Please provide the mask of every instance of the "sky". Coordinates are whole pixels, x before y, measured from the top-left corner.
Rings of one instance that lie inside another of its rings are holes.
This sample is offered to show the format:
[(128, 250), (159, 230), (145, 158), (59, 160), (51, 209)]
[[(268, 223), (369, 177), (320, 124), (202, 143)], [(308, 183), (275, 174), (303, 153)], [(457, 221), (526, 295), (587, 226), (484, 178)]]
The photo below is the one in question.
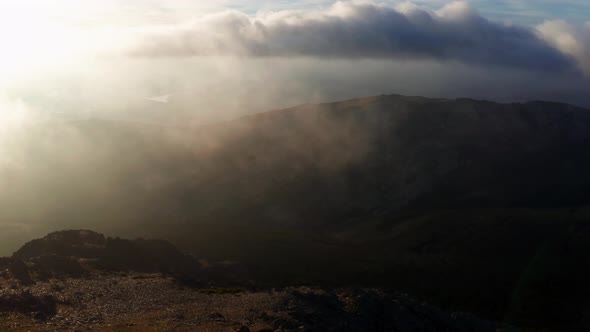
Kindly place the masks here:
[[(268, 13), (287, 12), (328, 12), (336, 2), (332, 0), (293, 0), (271, 1), (249, 0), (244, 1), (226, 0), (197, 1), (191, 0), (131, 0), (127, 1), (109, 0), (88, 0), (83, 2), (70, 0), (2, 0), (2, 10), (0, 14), (0, 36), (7, 47), (0, 57), (0, 65), (4, 72), (17, 71), (20, 77), (25, 70), (39, 70), (39, 66), (50, 63), (54, 66), (69, 65), (83, 57), (95, 57), (99, 53), (130, 42), (133, 30), (143, 30), (178, 25), (229, 10), (235, 11), (256, 18)], [(532, 29), (548, 21), (560, 21), (587, 34), (587, 29), (582, 28), (590, 24), (590, 3), (585, 0), (497, 0), (493, 1), (471, 0), (465, 2), (486, 19), (508, 25), (518, 25)], [(435, 11), (455, 2), (447, 0), (414, 0), (413, 4), (425, 10)], [(375, 0), (375, 4), (392, 8), (398, 8), (409, 2), (393, 0)]]
[[(135, 24), (142, 22), (153, 22), (156, 18), (165, 21), (211, 13), (229, 9), (233, 9), (252, 14), (261, 11), (298, 10), (310, 10), (325, 9), (333, 4), (334, 0), (288, 0), (272, 1), (250, 0), (241, 1), (233, 0), (212, 0), (206, 1), (184, 0), (131, 0), (127, 1), (107, 0), (102, 1), (94, 0), (88, 0), (83, 2), (68, 0), (3, 0), (3, 5), (15, 8), (24, 8), (28, 11), (41, 9), (41, 13), (48, 13), (55, 18), (60, 19), (100, 22)], [(560, 19), (572, 22), (585, 22), (590, 16), (590, 4), (584, 0), (497, 0), (493, 1), (479, 0), (470, 0), (471, 4), (476, 7), (487, 17), (502, 20), (509, 20), (523, 24), (534, 24), (549, 19)], [(433, 9), (439, 8), (453, 1), (447, 0), (414, 0), (415, 4)], [(385, 0), (382, 4), (396, 5), (405, 1)]]
[(0, 53), (0, 120), (33, 118), (37, 121), (66, 114), (76, 118), (101, 117), (155, 121), (187, 120), (199, 124), (232, 118), (248, 113), (286, 107), (302, 103), (344, 99), (384, 93), (414, 94), (437, 97), (468, 97), (507, 101), (547, 99), (590, 107), (587, 88), (590, 72), (590, 3), (585, 0), (512, 0), (482, 1), (416, 0), (412, 2), (392, 0), (317, 0), (247, 1), (225, 0), (198, 1), (190, 0), (1, 0), (0, 23), (0, 41), (4, 44)]

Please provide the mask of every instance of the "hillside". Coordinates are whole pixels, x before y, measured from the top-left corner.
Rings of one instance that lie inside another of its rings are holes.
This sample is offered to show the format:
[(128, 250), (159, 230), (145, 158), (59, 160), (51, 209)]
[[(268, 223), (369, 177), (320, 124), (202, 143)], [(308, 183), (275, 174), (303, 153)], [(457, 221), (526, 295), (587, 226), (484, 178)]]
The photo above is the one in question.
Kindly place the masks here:
[(109, 237), (87, 230), (71, 230), (52, 233), (42, 238), (28, 242), (10, 258), (0, 258), (0, 329), (14, 331), (52, 331), (75, 330), (154, 331), (168, 330), (183, 331), (310, 331), (417, 331), (495, 331), (504, 325), (483, 320), (469, 314), (458, 312), (450, 313), (429, 305), (417, 302), (406, 295), (377, 289), (357, 288), (324, 289), (316, 287), (290, 287), (278, 289), (261, 289), (252, 284), (246, 286), (236, 267), (204, 261), (183, 253), (165, 240), (129, 240)]
[[(46, 140), (30, 140), (45, 166), (25, 172), (26, 178), (11, 178), (13, 188), (37, 188), (2, 198), (3, 216), (54, 227), (82, 227), (113, 233), (166, 238), (192, 254), (216, 261), (238, 261), (248, 268), (256, 282), (267, 285), (351, 285), (393, 288), (447, 308), (469, 311), (494, 320), (505, 320), (527, 326), (562, 326), (566, 324), (587, 324), (590, 230), (588, 223), (590, 193), (590, 111), (572, 106), (547, 102), (502, 104), (464, 99), (433, 99), (393, 95), (298, 107), (259, 114), (205, 127), (189, 129), (149, 127), (96, 120), (72, 125), (69, 129), (77, 134), (58, 141), (61, 147), (76, 146), (78, 159), (52, 152)], [(35, 205), (37, 196), (51, 191), (51, 199)], [(39, 138), (52, 137), (49, 130), (33, 132)], [(24, 215), (15, 206), (35, 206)]]

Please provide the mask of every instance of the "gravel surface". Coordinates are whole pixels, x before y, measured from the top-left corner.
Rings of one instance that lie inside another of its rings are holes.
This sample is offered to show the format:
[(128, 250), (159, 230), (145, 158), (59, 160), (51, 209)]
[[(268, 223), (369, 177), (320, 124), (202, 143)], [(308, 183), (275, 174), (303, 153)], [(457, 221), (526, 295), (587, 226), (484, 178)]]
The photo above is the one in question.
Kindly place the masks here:
[(303, 287), (295, 287), (278, 290), (255, 291), (230, 288), (195, 288), (180, 284), (177, 280), (157, 274), (123, 273), (95, 273), (83, 278), (61, 278), (24, 285), (14, 279), (0, 278), (0, 331), (194, 331), (285, 332), (289, 331), (306, 332), (343, 331), (450, 332), (494, 332), (503, 330), (496, 325), (466, 314), (450, 314), (431, 306), (416, 302), (404, 295), (387, 293), (374, 289), (349, 289), (331, 290)]
[(43, 317), (36, 312), (0, 312), (0, 331), (27, 331), (48, 330), (71, 331), (98, 330), (123, 330), (134, 331), (157, 330), (171, 330), (236, 331), (245, 326), (254, 331), (273, 328), (270, 324), (256, 317), (274, 308), (284, 292), (243, 292), (233, 289), (194, 289), (180, 286), (171, 279), (155, 275), (130, 274), (113, 276), (96, 276), (80, 279), (53, 280), (23, 287), (12, 281), (1, 281), (0, 297), (5, 298), (19, 296), (30, 293), (34, 297), (52, 297), (55, 301), (56, 312)]

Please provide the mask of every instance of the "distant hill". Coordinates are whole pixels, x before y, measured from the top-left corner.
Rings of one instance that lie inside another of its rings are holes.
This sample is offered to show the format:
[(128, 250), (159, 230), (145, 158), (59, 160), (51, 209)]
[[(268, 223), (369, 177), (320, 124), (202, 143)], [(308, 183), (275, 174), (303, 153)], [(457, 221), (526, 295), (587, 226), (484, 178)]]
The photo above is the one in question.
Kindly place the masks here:
[(477, 310), (491, 318), (513, 320), (533, 325), (539, 322), (557, 324), (582, 319), (586, 305), (583, 294), (590, 289), (584, 279), (589, 276), (588, 209), (590, 186), (590, 111), (568, 105), (546, 102), (503, 104), (465, 99), (451, 100), (396, 96), (385, 96), (335, 103), (305, 106), (250, 116), (196, 133), (191, 176), (179, 178), (164, 190), (171, 205), (158, 210), (177, 222), (166, 234), (194, 252), (240, 260), (259, 267), (260, 274), (271, 280), (369, 284), (399, 288), (445, 305)]
[(501, 104), (471, 100), (444, 100), (396, 96), (384, 96), (337, 103), (305, 106), (251, 116), (213, 127), (197, 136), (197, 142), (210, 142), (207, 146), (196, 145), (192, 176), (183, 179), (186, 207), (204, 220), (229, 220), (233, 223), (255, 222), (276, 225), (294, 225), (319, 231), (340, 231), (359, 217), (364, 218), (368, 215), (380, 215), (384, 224), (389, 224), (398, 216), (432, 209), (456, 207), (535, 208), (557, 208), (587, 205), (590, 176), (587, 171), (590, 160), (587, 148), (590, 141), (590, 111), (562, 104), (539, 102), (520, 104)]

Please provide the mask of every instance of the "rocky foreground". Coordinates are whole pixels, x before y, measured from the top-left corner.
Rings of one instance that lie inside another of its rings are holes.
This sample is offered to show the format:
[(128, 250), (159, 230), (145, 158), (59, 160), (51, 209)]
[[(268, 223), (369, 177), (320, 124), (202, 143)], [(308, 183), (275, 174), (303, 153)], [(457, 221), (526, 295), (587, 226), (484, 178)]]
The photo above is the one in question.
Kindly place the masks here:
[(157, 275), (139, 274), (119, 274), (106, 276), (96, 275), (90, 278), (53, 280), (38, 283), (24, 288), (12, 282), (3, 281), (0, 304), (0, 331), (19, 330), (25, 331), (62, 330), (84, 331), (89, 330), (157, 331), (167, 330), (192, 331), (414, 331), (496, 331), (496, 326), (465, 314), (448, 314), (429, 306), (417, 303), (403, 296), (388, 295), (377, 290), (344, 290), (332, 291), (309, 288), (291, 288), (280, 290), (250, 291), (235, 289), (209, 288), (188, 288), (178, 285), (174, 280)]
[(152, 331), (172, 330), (187, 331), (433, 331), (500, 331), (505, 329), (496, 324), (463, 313), (449, 313), (411, 299), (406, 296), (375, 289), (326, 289), (302, 287), (291, 287), (278, 289), (258, 288), (251, 282), (237, 282), (235, 277), (241, 273), (239, 268), (230, 267), (223, 271), (213, 263), (204, 262), (183, 254), (170, 244), (163, 241), (129, 240), (111, 239), (90, 231), (55, 232), (42, 239), (31, 241), (9, 258), (0, 259), (0, 331), (74, 331), (97, 330)]

